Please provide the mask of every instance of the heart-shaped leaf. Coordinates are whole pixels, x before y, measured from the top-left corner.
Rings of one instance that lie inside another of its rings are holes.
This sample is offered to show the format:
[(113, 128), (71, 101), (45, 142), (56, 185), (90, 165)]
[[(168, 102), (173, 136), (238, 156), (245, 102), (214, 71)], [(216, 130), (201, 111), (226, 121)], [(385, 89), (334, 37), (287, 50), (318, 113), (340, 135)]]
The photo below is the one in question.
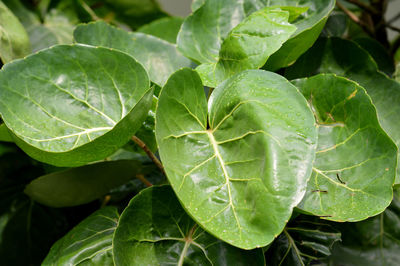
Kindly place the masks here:
[(19, 21), (3, 2), (0, 1), (0, 60), (4, 63), (6, 63), (13, 60), (13, 59), (20, 58), (30, 53), (30, 44), (28, 36), (24, 28)]
[[(330, 13), (335, 6), (335, 0), (271, 0), (266, 2), (271, 6), (279, 5), (280, 6), (285, 6), (308, 7), (307, 12), (292, 23), (298, 28), (288, 41), (284, 43), (281, 49), (280, 49), (267, 60), (266, 68), (270, 70), (274, 70), (291, 65), (299, 57), (310, 48), (317, 39), (323, 28), (327, 20)], [(261, 0), (265, 2), (267, 0)]]
[(114, 260), (116, 265), (222, 265), (265, 265), (262, 249), (246, 251), (231, 246), (217, 239), (203, 230), (189, 217), (181, 206), (170, 186), (154, 186), (143, 191), (133, 198), (122, 214), (115, 232), (113, 243)]
[(63, 171), (55, 172), (42, 176), (34, 180), (26, 187), (24, 192), (34, 200), (45, 205), (55, 207), (64, 207), (80, 205), (87, 203), (99, 198), (107, 193), (112, 189), (123, 184), (136, 177), (137, 174), (144, 174), (142, 164), (138, 161), (126, 160), (124, 161), (102, 162), (76, 168), (68, 169)]
[(183, 19), (179, 17), (166, 17), (154, 21), (148, 24), (143, 26), (136, 31), (141, 32), (147, 34), (152, 35), (159, 38), (174, 44), (176, 41), (178, 33), (183, 22)]
[(202, 79), (204, 85), (214, 88), (220, 83), (231, 76), (244, 70), (261, 68), (265, 63), (271, 54), (277, 51), (282, 45), (295, 32), (296, 27), (288, 23), (289, 17), (289, 12), (276, 8), (268, 7), (255, 12), (245, 19), (231, 31), (223, 42), (219, 54), (219, 60), (215, 63), (208, 63), (200, 65), (197, 69)]
[(16, 142), (24, 151), (37, 160), (60, 166), (79, 166), (93, 161), (100, 160), (111, 154), (126, 143), (141, 125), (144, 120), (151, 105), (152, 91), (149, 87), (149, 82), (146, 72), (143, 67), (127, 54), (114, 50), (77, 45), (62, 45), (44, 50), (25, 59), (12, 62), (4, 66), (0, 73), (0, 113)]
[(84, 24), (77, 27), (74, 32), (74, 37), (77, 42), (90, 45), (107, 47), (119, 50), (125, 52), (133, 57), (144, 66), (149, 74), (150, 80), (158, 85), (163, 86), (169, 76), (177, 70), (183, 67), (190, 67), (193, 63), (178, 52), (175, 45), (150, 35), (142, 33), (129, 33), (121, 29), (116, 28), (104, 22), (100, 21), (94, 23)]
[(321, 74), (314, 77), (293, 81), (307, 99), (316, 117), (318, 132), (318, 146), (311, 179), (308, 183), (307, 192), (303, 200), (298, 207), (307, 212), (333, 221), (359, 221), (380, 213), (389, 205), (393, 197), (392, 188), (396, 172), (397, 147), (382, 129), (378, 121), (375, 109), (364, 89), (356, 83), (344, 78), (329, 74)]
[(183, 69), (173, 75), (161, 91), (156, 116), (156, 136), (161, 158), (169, 180), (184, 207), (199, 224), (215, 236), (237, 247), (248, 249), (267, 245), (280, 233), (291, 214), (293, 208), (303, 197), (307, 180), (310, 176), (316, 141), (316, 131), (312, 114), (303, 97), (287, 80), (276, 74), (260, 70), (245, 71), (229, 79), (214, 90), (207, 107), (207, 103), (201, 81), (197, 73), (189, 69)]
[[(357, 82), (366, 89), (367, 93), (371, 98), (377, 110), (379, 121), (382, 127), (400, 148), (400, 123), (398, 123), (398, 113), (400, 113), (400, 83), (387, 77), (386, 75), (379, 71), (377, 66), (370, 55), (358, 45), (351, 41), (337, 38), (322, 38), (316, 42), (314, 46), (305, 54), (292, 66), (288, 68), (285, 74), (289, 79), (312, 76), (318, 73), (334, 73), (351, 79)], [(396, 184), (400, 184), (400, 166), (397, 170)], [(400, 156), (398, 156), (398, 165), (400, 165)]]
[(85, 219), (54, 244), (42, 264), (43, 266), (52, 265), (113, 265), (112, 238), (119, 219), (119, 214), (116, 207), (106, 207), (97, 211)]

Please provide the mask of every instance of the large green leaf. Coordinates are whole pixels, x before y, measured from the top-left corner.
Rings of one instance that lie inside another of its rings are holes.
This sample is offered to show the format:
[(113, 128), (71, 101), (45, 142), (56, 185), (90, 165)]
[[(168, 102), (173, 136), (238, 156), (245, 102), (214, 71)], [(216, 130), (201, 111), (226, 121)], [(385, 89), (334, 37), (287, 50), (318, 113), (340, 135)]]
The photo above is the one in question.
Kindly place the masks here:
[(125, 144), (141, 125), (151, 105), (152, 91), (149, 87), (149, 82), (146, 72), (141, 65), (131, 57), (124, 53), (104, 48), (76, 45), (59, 45), (45, 50), (21, 60), (5, 65), (0, 72), (0, 113), (5, 123), (12, 133), (17, 144), (32, 157), (38, 160), (59, 166), (76, 166), (83, 165), (89, 162), (103, 159)]
[(166, 17), (154, 21), (146, 25), (145, 25), (138, 29), (139, 32), (142, 32), (146, 34), (152, 35), (159, 38), (167, 41), (171, 43), (176, 43), (177, 36), (180, 29), (181, 25), (183, 22), (183, 18), (177, 17)]
[(277, 5), (282, 6), (296, 6), (300, 7), (304, 6), (308, 8), (307, 12), (299, 17), (293, 24), (297, 27), (296, 31), (286, 43), (284, 43), (281, 49), (270, 57), (266, 64), (266, 68), (272, 70), (276, 70), (280, 68), (285, 67), (291, 64), (306, 51), (310, 48), (317, 39), (325, 24), (330, 13), (335, 6), (335, 0), (259, 0), (267, 3), (271, 6)]
[(143, 191), (134, 197), (122, 214), (115, 232), (113, 243), (114, 260), (116, 265), (215, 265), (264, 265), (264, 257), (261, 250), (244, 251), (229, 245), (217, 239), (206, 232), (193, 221), (184, 211), (170, 186), (154, 186)]
[(129, 33), (121, 29), (116, 28), (104, 22), (100, 21), (98, 22), (81, 25), (77, 27), (74, 33), (74, 37), (77, 42), (97, 46), (102, 46), (116, 49), (127, 53), (133, 57), (145, 67), (149, 74), (150, 80), (162, 87), (171, 74), (182, 67), (191, 67), (191, 61), (183, 56), (176, 50), (176, 46), (153, 36), (141, 33)]
[(286, 266), (299, 265), (303, 266), (312, 264), (325, 259), (332, 254), (332, 251), (334, 244), (341, 240), (341, 233), (336, 229), (320, 220), (301, 215), (293, 221), (289, 222), (283, 233), (276, 239), (268, 250), (265, 255), (268, 258), (267, 265), (279, 265)]
[(119, 220), (119, 214), (116, 207), (106, 207), (97, 211), (85, 219), (54, 244), (46, 258), (41, 265), (45, 266), (50, 265), (113, 265), (112, 239)]
[[(382, 127), (395, 142), (399, 148), (400, 144), (400, 123), (398, 123), (398, 114), (400, 111), (400, 83), (387, 77), (386, 75), (379, 71), (376, 64), (368, 53), (353, 42), (337, 38), (322, 38), (305, 54), (291, 67), (287, 69), (285, 75), (290, 79), (311, 76), (318, 73), (334, 73), (351, 79), (357, 82), (364, 87), (371, 98), (378, 112), (378, 118)], [(396, 185), (400, 183), (400, 168), (397, 169)], [(398, 165), (400, 162), (400, 155), (399, 158)]]
[(259, 70), (244, 71), (223, 83), (213, 91), (208, 107), (200, 78), (197, 73), (189, 69), (184, 69), (175, 73), (169, 80), (161, 92), (156, 115), (156, 136), (162, 161), (171, 184), (185, 208), (198, 223), (208, 231), (219, 238), (235, 246), (246, 249), (264, 246), (270, 243), (283, 229), (292, 212), (292, 208), (300, 201), (304, 194), (306, 183), (310, 175), (316, 140), (316, 131), (312, 114), (301, 94), (285, 79), (277, 74)]
[(66, 170), (58, 172), (54, 172), (40, 177), (32, 181), (26, 188), (24, 192), (34, 200), (45, 205), (55, 207), (63, 207), (81, 205), (92, 201), (99, 198), (107, 193), (112, 189), (123, 184), (136, 177), (137, 174), (145, 174), (142, 166), (139, 161), (126, 160), (126, 161), (103, 162)]
[(3, 2), (0, 1), (0, 59), (4, 64), (14, 59), (23, 57), (30, 53), (30, 44), (28, 36), (24, 28), (19, 21)]
[(265, 63), (271, 54), (277, 51), (282, 45), (295, 32), (296, 27), (288, 23), (290, 13), (279, 8), (273, 8), (267, 7), (255, 12), (245, 19), (231, 31), (223, 42), (219, 54), (219, 60), (215, 63), (207, 63), (200, 65), (197, 69), (203, 81), (204, 85), (214, 88), (220, 83), (231, 76), (244, 70), (261, 68)]
[(313, 77), (294, 81), (309, 103), (316, 119), (318, 131), (318, 146), (311, 179), (309, 180), (306, 194), (298, 207), (307, 212), (333, 221), (359, 221), (380, 213), (389, 205), (393, 197), (392, 188), (396, 173), (397, 153), (397, 147), (382, 129), (377, 118), (376, 110), (365, 90), (356, 83), (347, 79), (331, 74), (321, 74)]
[(344, 224), (338, 227), (342, 230), (343, 241), (340, 245), (336, 245), (330, 260), (331, 265), (338, 265), (349, 266), (358, 265), (369, 266), (384, 265), (386, 266), (397, 265), (400, 260), (400, 203), (399, 190), (397, 190), (393, 201), (390, 207), (383, 213), (379, 215), (358, 223)]

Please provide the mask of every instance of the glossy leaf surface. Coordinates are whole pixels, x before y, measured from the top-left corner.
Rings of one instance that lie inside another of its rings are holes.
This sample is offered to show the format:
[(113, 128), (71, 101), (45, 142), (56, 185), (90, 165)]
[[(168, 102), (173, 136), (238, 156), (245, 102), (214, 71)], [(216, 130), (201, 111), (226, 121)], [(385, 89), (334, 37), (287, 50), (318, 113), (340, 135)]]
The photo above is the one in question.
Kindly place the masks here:
[[(377, 110), (379, 121), (382, 127), (395, 142), (398, 147), (400, 146), (400, 125), (398, 122), (398, 114), (400, 111), (400, 83), (387, 77), (386, 75), (379, 71), (376, 64), (368, 53), (353, 42), (336, 38), (324, 38), (317, 41), (315, 45), (305, 54), (291, 67), (287, 69), (285, 76), (290, 79), (311, 76), (320, 73), (334, 73), (351, 79), (357, 82), (364, 87), (371, 98)], [(396, 185), (400, 183), (400, 168), (397, 169)]]
[(46, 258), (41, 265), (47, 266), (48, 265), (113, 265), (112, 238), (118, 223), (119, 218), (119, 214), (116, 207), (106, 207), (97, 211), (85, 219), (54, 244)]
[(127, 160), (125, 161), (103, 162), (66, 170), (58, 172), (54, 172), (40, 177), (31, 182), (26, 188), (24, 192), (34, 200), (45, 205), (55, 207), (64, 207), (80, 205), (87, 203), (99, 198), (107, 193), (112, 189), (123, 184), (136, 177), (137, 174), (144, 174), (141, 163), (138, 161)]
[(394, 199), (391, 205), (386, 211), (379, 215), (368, 219), (359, 223), (344, 224), (337, 227), (342, 231), (343, 240), (341, 244), (336, 246), (330, 259), (331, 265), (341, 265), (345, 266), (358, 265), (372, 266), (379, 265), (397, 265), (400, 259), (400, 196), (400, 192), (398, 189), (395, 193)]
[(29, 39), (27, 33), (24, 28), (19, 21), (3, 2), (0, 1), (0, 59), (4, 64), (15, 59), (20, 58), (30, 53), (30, 48), (31, 50)]
[(166, 17), (154, 21), (138, 29), (139, 32), (142, 32), (146, 34), (152, 35), (159, 38), (169, 42), (172, 43), (176, 43), (177, 36), (181, 26), (183, 22), (183, 19), (179, 17)]
[(183, 67), (190, 67), (192, 63), (176, 50), (176, 46), (158, 38), (142, 33), (129, 33), (121, 29), (111, 26), (104, 22), (97, 22), (78, 26), (74, 33), (74, 37), (77, 42), (91, 45), (108, 47), (122, 51), (130, 55), (143, 65), (149, 74), (150, 80), (158, 85), (162, 86), (173, 72)]
[(392, 199), (392, 187), (396, 173), (397, 147), (381, 128), (377, 118), (376, 110), (365, 90), (356, 83), (344, 78), (329, 74), (322, 74), (313, 77), (294, 81), (309, 103), (316, 119), (318, 131), (318, 146), (311, 179), (308, 183), (307, 193), (298, 207), (307, 212), (333, 221), (359, 221), (380, 213), (389, 205)]
[(17, 144), (27, 153), (35, 159), (59, 166), (78, 166), (93, 161), (103, 159), (125, 144), (141, 125), (144, 120), (151, 105), (152, 91), (149, 87), (149, 81), (144, 68), (131, 57), (123, 53), (111, 49), (76, 45), (70, 46), (55, 46), (21, 60), (5, 65), (0, 73), (0, 112), (5, 123), (12, 133)]
[(217, 239), (206, 232), (189, 217), (181, 206), (170, 186), (154, 186), (141, 192), (133, 198), (122, 214), (113, 239), (113, 249), (116, 265), (215, 265), (264, 265), (264, 258), (261, 250), (244, 251), (229, 245)]
[(328, 224), (323, 222), (318, 219), (313, 219), (306, 216), (299, 216), (289, 223), (282, 234), (276, 239), (268, 250), (265, 256), (268, 258), (267, 265), (279, 265), (283, 266), (302, 265), (314, 265), (311, 263), (316, 263), (325, 259), (332, 254), (332, 251), (334, 244), (341, 240), (341, 234), (339, 231)]
[(303, 197), (307, 180), (310, 174), (315, 149), (316, 131), (312, 114), (301, 94), (287, 80), (276, 74), (259, 70), (245, 71), (229, 79), (214, 90), (207, 106), (202, 83), (197, 73), (189, 69), (184, 69), (175, 73), (169, 80), (161, 92), (156, 115), (156, 136), (161, 158), (170, 182), (185, 208), (198, 223), (212, 234), (233, 245), (246, 249), (250, 249), (267, 245), (280, 233), (291, 214), (293, 208)]
[(277, 51), (282, 45), (295, 32), (296, 28), (288, 22), (289, 18), (289, 12), (276, 8), (270, 8), (268, 7), (255, 12), (243, 20), (240, 24), (230, 31), (228, 35), (222, 44), (219, 53), (219, 60), (215, 63), (208, 63), (200, 65), (197, 69), (203, 81), (204, 85), (214, 88), (220, 83), (231, 76), (244, 70), (261, 68), (265, 63), (271, 54)]

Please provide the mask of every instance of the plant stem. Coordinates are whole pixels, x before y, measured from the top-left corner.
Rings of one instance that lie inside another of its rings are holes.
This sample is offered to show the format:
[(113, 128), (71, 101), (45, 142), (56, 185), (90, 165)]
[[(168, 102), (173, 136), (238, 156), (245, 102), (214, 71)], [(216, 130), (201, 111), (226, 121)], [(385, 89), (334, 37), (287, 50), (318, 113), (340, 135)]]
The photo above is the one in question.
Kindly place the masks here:
[(360, 1), (361, 0), (346, 0), (346, 1), (355, 5), (371, 13), (372, 14), (379, 14), (379, 11), (374, 8), (371, 6), (365, 3)]
[(138, 179), (142, 182), (148, 187), (154, 186), (153, 185), (153, 184), (147, 180), (144, 176), (145, 175), (139, 174), (137, 174), (136, 177)]
[(83, 0), (79, 0), (79, 2), (83, 8), (91, 17), (94, 21), (100, 20), (100, 19), (92, 9), (89, 5), (86, 4)]
[(359, 17), (345, 7), (339, 2), (336, 2), (337, 7), (343, 11), (351, 20), (363, 28), (368, 34), (372, 36), (374, 35), (372, 30), (362, 21), (359, 18)]
[(148, 156), (153, 162), (162, 172), (165, 175), (164, 167), (163, 166), (159, 159), (157, 158), (147, 146), (144, 142), (137, 137), (135, 136), (133, 136), (132, 138), (132, 142), (133, 140)]

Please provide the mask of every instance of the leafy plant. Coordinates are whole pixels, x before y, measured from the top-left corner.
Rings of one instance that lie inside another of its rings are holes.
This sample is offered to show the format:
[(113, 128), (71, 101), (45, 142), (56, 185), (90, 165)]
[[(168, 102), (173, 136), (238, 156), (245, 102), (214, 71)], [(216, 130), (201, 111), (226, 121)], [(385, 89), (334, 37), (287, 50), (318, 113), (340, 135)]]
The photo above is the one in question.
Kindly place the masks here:
[(38, 1), (2, 0), (0, 4), (0, 196), (0, 252), (2, 265), (336, 265), (393, 265), (398, 262), (400, 213), (399, 200), (400, 169), (399, 164), (400, 127), (396, 118), (400, 107), (399, 58), (400, 36), (392, 41), (387, 38), (386, 28), (399, 30), (390, 24), (398, 18), (385, 21), (386, 1), (284, 0), (195, 0), (192, 4), (192, 13), (185, 18), (171, 16), (155, 1), (46, 0)]

